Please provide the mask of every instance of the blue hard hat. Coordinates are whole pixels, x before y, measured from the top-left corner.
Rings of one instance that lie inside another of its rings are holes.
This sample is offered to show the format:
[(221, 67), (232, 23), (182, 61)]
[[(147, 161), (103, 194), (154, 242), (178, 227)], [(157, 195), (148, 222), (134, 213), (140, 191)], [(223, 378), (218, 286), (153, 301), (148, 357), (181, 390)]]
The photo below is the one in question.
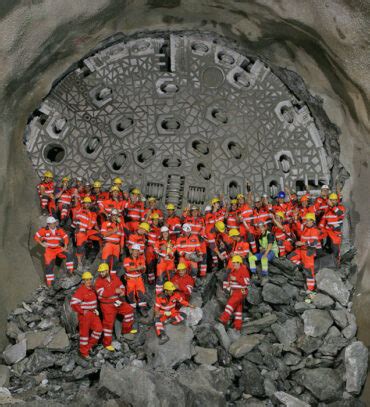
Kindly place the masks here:
[(277, 196), (277, 198), (282, 198), (283, 200), (286, 196), (285, 192), (284, 191), (280, 191)]

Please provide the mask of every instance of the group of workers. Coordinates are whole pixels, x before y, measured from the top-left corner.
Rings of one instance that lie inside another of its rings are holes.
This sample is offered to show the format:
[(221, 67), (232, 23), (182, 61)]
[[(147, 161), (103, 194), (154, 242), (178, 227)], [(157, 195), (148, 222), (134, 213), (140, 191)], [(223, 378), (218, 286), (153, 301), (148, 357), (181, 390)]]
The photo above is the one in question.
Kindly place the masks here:
[[(44, 253), (46, 284), (53, 285), (55, 263), (65, 259), (67, 272), (83, 271), (86, 266), (86, 255), (91, 248), (95, 248), (101, 260), (95, 282), (89, 270), (82, 273), (82, 283), (72, 297), (71, 306), (79, 314), (80, 332), (80, 355), (86, 359), (103, 332), (103, 346), (113, 352), (112, 342), (113, 328), (117, 314), (122, 316), (122, 334), (137, 333), (135, 317), (139, 312), (146, 318), (149, 307), (147, 287), (155, 284), (154, 322), (160, 344), (168, 340), (164, 327), (166, 323), (179, 324), (186, 316), (181, 307), (194, 307), (190, 302), (193, 287), (201, 287), (207, 274), (221, 269), (225, 270), (224, 289), (228, 291), (229, 297), (224, 311), (218, 318), (225, 326), (233, 317), (233, 327), (241, 331), (243, 306), (251, 280), (264, 285), (268, 280), (269, 263), (279, 257), (287, 258), (305, 273), (308, 293), (315, 291), (315, 259), (328, 250), (339, 264), (345, 207), (341, 204), (340, 191), (331, 192), (327, 185), (322, 185), (320, 196), (313, 198), (308, 191), (299, 197), (296, 193), (288, 190), (279, 192), (272, 203), (268, 195), (254, 196), (249, 185), (247, 197), (240, 193), (228, 202), (222, 195), (213, 198), (203, 211), (196, 205), (188, 205), (179, 215), (174, 204), (168, 202), (163, 212), (154, 196), (144, 197), (136, 187), (127, 192), (122, 189), (123, 181), (116, 177), (108, 190), (104, 190), (100, 181), (86, 183), (80, 178), (73, 180), (65, 176), (57, 186), (51, 172), (47, 171), (38, 187), (41, 210), (47, 217), (47, 225), (35, 233), (35, 240), (46, 249)], [(256, 271), (260, 262), (260, 273)]]

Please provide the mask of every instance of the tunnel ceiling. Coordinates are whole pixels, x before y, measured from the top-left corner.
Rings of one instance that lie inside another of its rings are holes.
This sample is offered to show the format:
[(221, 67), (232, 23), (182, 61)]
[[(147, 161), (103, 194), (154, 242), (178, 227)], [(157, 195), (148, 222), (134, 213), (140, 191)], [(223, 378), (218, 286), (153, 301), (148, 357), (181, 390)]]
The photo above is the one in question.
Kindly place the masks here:
[(318, 131), (307, 107), (297, 99), (263, 62), (251, 59), (235, 50), (233, 44), (215, 35), (194, 33), (173, 33), (117, 42), (94, 53), (81, 61), (54, 86), (39, 108), (31, 117), (25, 133), (26, 148), (39, 176), (47, 169), (52, 169), (57, 176), (80, 176), (88, 180), (100, 180), (109, 185), (113, 176), (122, 176), (128, 186), (140, 186), (146, 195), (153, 195), (166, 203), (174, 203), (179, 207), (187, 203), (203, 204), (216, 192), (232, 197), (245, 189), (244, 180), (249, 180), (257, 192), (275, 194), (284, 184), (298, 190), (308, 183), (314, 186), (329, 182), (330, 175), (326, 156)]

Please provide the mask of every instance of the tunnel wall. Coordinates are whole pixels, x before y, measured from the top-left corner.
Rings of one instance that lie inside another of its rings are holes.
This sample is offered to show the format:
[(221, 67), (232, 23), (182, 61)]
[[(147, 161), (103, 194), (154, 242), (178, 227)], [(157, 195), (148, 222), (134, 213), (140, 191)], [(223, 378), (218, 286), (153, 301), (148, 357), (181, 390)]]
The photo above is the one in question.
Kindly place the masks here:
[[(354, 307), (357, 311), (360, 339), (370, 346), (370, 324), (365, 311), (370, 304), (369, 240), (370, 213), (368, 209), (370, 193), (370, 176), (369, 157), (370, 149), (368, 112), (370, 83), (368, 79), (369, 65), (367, 35), (369, 31), (369, 2), (343, 0), (317, 1), (297, 0), (264, 1), (150, 0), (118, 1), (98, 0), (62, 1), (44, 0), (25, 3), (17, 0), (2, 0), (0, 7), (1, 64), (0, 77), (0, 114), (1, 118), (0, 137), (0, 190), (2, 198), (0, 202), (0, 297), (2, 304), (0, 315), (0, 333), (3, 329), (7, 312), (27, 296), (40, 282), (40, 272), (34, 265), (28, 249), (31, 220), (38, 216), (37, 199), (35, 188), (37, 181), (22, 143), (24, 129), (29, 115), (49, 91), (53, 81), (71, 65), (106, 38), (117, 32), (130, 34), (145, 30), (190, 29), (213, 31), (242, 43), (251, 56), (258, 55), (273, 66), (286, 68), (299, 74), (315, 99), (315, 104), (321, 104), (333, 125), (333, 132), (340, 128), (340, 161), (351, 175), (345, 185), (345, 201), (350, 210), (353, 237), (358, 251), (357, 258), (359, 273)], [(5, 334), (0, 336), (0, 345), (5, 345)], [(300, 84), (291, 82), (299, 94)]]

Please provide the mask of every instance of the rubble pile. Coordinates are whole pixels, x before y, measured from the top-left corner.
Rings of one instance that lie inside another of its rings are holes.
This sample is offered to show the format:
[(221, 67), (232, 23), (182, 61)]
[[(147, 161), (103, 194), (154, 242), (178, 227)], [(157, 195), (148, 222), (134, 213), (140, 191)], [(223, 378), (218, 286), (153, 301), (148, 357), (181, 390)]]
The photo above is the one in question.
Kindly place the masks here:
[(317, 277), (318, 292), (311, 301), (307, 301), (302, 272), (295, 270), (290, 262), (283, 259), (275, 260), (271, 266), (269, 282), (262, 287), (256, 282), (249, 288), (246, 316), (241, 333), (230, 328), (226, 329), (217, 319), (226, 304), (226, 295), (222, 289), (223, 271), (207, 275), (207, 283), (195, 290), (191, 302), (199, 308), (186, 310), (189, 314), (186, 324), (177, 326), (167, 325), (166, 332), (170, 339), (165, 345), (159, 345), (153, 328), (152, 315), (139, 319), (139, 333), (121, 336), (118, 320), (114, 344), (116, 352), (108, 352), (99, 344), (91, 361), (85, 361), (78, 356), (77, 318), (68, 305), (70, 296), (80, 282), (78, 275), (60, 277), (52, 288), (40, 287), (32, 297), (9, 315), (6, 333), (11, 343), (3, 352), (0, 368), (0, 404), (21, 403), (32, 405), (90, 405), (98, 403), (103, 406), (259, 406), (363, 406), (358, 398), (367, 374), (368, 349), (356, 339), (356, 320), (350, 309), (356, 268), (352, 263), (353, 250), (344, 255), (340, 269), (320, 268)]

